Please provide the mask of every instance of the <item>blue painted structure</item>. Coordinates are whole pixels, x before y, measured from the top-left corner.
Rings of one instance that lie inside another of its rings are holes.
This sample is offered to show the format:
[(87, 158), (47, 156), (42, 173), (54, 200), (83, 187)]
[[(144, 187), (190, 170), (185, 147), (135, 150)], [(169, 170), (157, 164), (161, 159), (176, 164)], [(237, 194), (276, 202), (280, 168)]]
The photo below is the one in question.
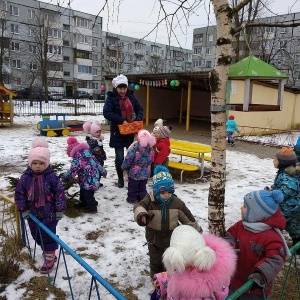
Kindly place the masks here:
[(51, 114), (42, 114), (42, 121), (41, 121), (37, 124), (37, 128), (40, 132), (40, 135), (47, 136), (65, 136), (69, 135), (70, 129), (67, 125), (66, 119), (66, 115), (64, 114), (56, 114), (54, 115), (55, 119), (51, 119)]

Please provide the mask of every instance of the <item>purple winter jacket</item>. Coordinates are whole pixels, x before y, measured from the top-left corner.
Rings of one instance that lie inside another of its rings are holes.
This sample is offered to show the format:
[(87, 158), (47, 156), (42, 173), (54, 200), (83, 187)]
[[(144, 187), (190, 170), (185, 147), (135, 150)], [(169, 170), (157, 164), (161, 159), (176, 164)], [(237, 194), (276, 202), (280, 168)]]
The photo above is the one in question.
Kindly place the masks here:
[(60, 180), (53, 170), (49, 165), (43, 173), (43, 178), (45, 198), (45, 206), (39, 207), (40, 208), (35, 207), (34, 202), (29, 200), (30, 187), (35, 174), (29, 166), (21, 177), (17, 184), (15, 191), (15, 201), (18, 209), (21, 213), (28, 210), (32, 213), (39, 219), (43, 219), (48, 218), (51, 220), (55, 220), (56, 212), (63, 212), (66, 208), (66, 202), (64, 189), (62, 184)]

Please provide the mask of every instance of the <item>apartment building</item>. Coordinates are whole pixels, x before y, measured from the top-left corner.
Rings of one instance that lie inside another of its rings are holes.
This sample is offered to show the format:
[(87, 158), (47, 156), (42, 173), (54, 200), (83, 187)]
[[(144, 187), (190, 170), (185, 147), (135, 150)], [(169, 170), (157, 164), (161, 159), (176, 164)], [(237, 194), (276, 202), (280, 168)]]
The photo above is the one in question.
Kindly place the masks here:
[[(233, 49), (239, 42), (239, 56), (237, 60), (252, 54), (272, 65), (289, 76), (287, 85), (291, 86), (300, 87), (300, 26), (296, 27), (257, 27), (253, 28), (247, 32), (243, 31), (240, 32), (239, 41), (233, 39)], [(208, 71), (214, 68), (216, 52), (216, 36), (217, 38), (216, 26), (201, 27), (193, 30), (193, 71)], [(294, 13), (263, 18), (255, 20), (257, 23), (282, 24), (292, 24), (300, 21), (300, 13)], [(237, 55), (233, 54), (235, 60)]]
[(39, 89), (47, 84), (49, 90), (61, 91), (67, 96), (72, 96), (76, 90), (82, 90), (95, 95), (100, 93), (99, 89), (105, 75), (114, 75), (122, 72), (126, 74), (141, 73), (148, 73), (191, 71), (192, 65), (192, 50), (183, 49), (125, 36), (118, 35), (102, 31), (102, 17), (85, 13), (61, 6), (34, 0), (14, 0), (8, 1), (0, 0), (0, 63), (2, 70), (0, 81), (13, 90), (21, 90), (28, 87)]
[(103, 70), (106, 75), (112, 75), (120, 73), (128, 74), (149, 73), (162, 73), (175, 72), (192, 71), (192, 50), (184, 49), (179, 47), (175, 47), (122, 35), (112, 34), (114, 33), (103, 32), (103, 40), (104, 44), (103, 55)]

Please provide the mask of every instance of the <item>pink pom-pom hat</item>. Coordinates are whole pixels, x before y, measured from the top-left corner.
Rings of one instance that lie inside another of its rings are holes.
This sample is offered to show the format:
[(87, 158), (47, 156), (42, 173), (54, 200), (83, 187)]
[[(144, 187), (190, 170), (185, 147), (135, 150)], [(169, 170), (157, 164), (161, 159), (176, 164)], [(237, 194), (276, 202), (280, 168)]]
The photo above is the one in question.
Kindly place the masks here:
[(50, 161), (50, 152), (48, 148), (48, 144), (46, 140), (42, 138), (36, 138), (32, 143), (32, 149), (29, 151), (28, 156), (28, 162), (30, 167), (34, 161), (41, 161), (45, 163), (46, 167), (46, 169), (49, 165)]
[(90, 135), (94, 135), (97, 131), (101, 131), (101, 124), (99, 122), (95, 121), (94, 122), (90, 123), (92, 122), (85, 122), (83, 125), (83, 130), (86, 132), (92, 134)]

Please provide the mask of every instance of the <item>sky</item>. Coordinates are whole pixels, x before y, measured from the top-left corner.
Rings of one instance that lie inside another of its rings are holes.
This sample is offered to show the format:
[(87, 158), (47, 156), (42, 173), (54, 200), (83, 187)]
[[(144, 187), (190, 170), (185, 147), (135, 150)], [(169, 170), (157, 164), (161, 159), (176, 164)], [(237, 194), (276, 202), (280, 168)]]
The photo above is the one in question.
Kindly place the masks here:
[[(161, 25), (148, 36), (147, 36), (155, 27), (158, 20), (161, 20), (161, 16), (159, 16), (159, 4), (158, 0), (149, 0), (145, 1), (137, 0), (108, 0), (109, 6), (109, 12), (107, 9), (100, 13), (100, 16), (103, 17), (103, 30), (114, 33), (137, 38), (142, 38), (158, 43), (169, 44), (169, 39), (165, 24)], [(194, 11), (184, 18), (183, 15), (179, 15), (180, 25), (175, 21), (174, 31), (176, 34), (177, 38), (173, 35), (170, 40), (170, 45), (177, 46), (188, 49), (192, 49), (192, 45), (193, 29), (211, 25), (215, 25), (215, 20), (212, 5), (209, 5), (210, 0), (203, 0)], [(105, 2), (104, 0), (41, 0), (44, 2), (54, 4), (60, 3), (61, 6), (66, 6), (70, 1), (70, 7), (73, 9), (96, 15), (102, 8)], [(296, 12), (300, 12), (300, 0), (270, 0), (272, 4), (268, 5), (269, 11), (266, 11), (266, 15), (283, 14)], [(171, 3), (177, 3), (178, 0), (173, 1), (163, 1), (165, 9), (169, 13), (174, 12), (174, 7)], [(118, 10), (118, 3), (121, 3)]]
[[(103, 187), (96, 192), (95, 196), (99, 203), (98, 208), (98, 213), (94, 215), (85, 214), (76, 218), (69, 218), (65, 215), (58, 225), (57, 232), (59, 237), (105, 279), (110, 283), (118, 283), (120, 293), (131, 285), (138, 299), (149, 299), (149, 294), (152, 290), (152, 283), (146, 273), (149, 269), (148, 251), (145, 245), (144, 228), (137, 225), (133, 218), (132, 205), (126, 202), (127, 192), (127, 184), (121, 189), (116, 186), (117, 178), (114, 166), (114, 150), (108, 146), (109, 140), (109, 132), (103, 131), (104, 139), (104, 148), (107, 153), (105, 164), (108, 173), (106, 179), (102, 179)], [(235, 151), (233, 147), (226, 150), (226, 168), (225, 221), (226, 229), (240, 219), (240, 208), (243, 202), (243, 197), (249, 192), (262, 189), (266, 186), (270, 186), (275, 178), (276, 170), (273, 165), (273, 157), (262, 159), (256, 156)], [(9, 194), (9, 181), (4, 177), (9, 176), (19, 178), (27, 166), (27, 154), (33, 139), (40, 135), (35, 125), (41, 120), (37, 117), (15, 117), (13, 127), (7, 126), (0, 127), (0, 164), (2, 172), (0, 176), (0, 193)], [(207, 222), (208, 208), (207, 203), (208, 199), (209, 181), (188, 183), (183, 180), (183, 184), (175, 180), (175, 192), (186, 204), (204, 231), (208, 233), (208, 226)], [(67, 256), (67, 261), (74, 291), (74, 299), (88, 299), (88, 289), (91, 277), (85, 275), (84, 270), (72, 257)], [(0, 296), (6, 296), (8, 300), (23, 299), (24, 289), (21, 288), (22, 283), (27, 282), (34, 276), (42, 276), (25, 263), (21, 263), (24, 272), (14, 283), (10, 284)], [(71, 160), (66, 153), (66, 143), (67, 137), (46, 137), (51, 153), (51, 163), (63, 163), (65, 170), (69, 168)], [(68, 282), (63, 279), (66, 275), (63, 265), (59, 264), (56, 286), (69, 293)], [(87, 121), (103, 121), (102, 116), (67, 116), (67, 120), (72, 119)], [(35, 265), (38, 269), (42, 263), (42, 253), (38, 247)], [(85, 142), (85, 134), (81, 132), (74, 132), (70, 134), (77, 137), (80, 142)], [(100, 287), (102, 299), (109, 300), (114, 298), (106, 294), (105, 289)], [(185, 162), (194, 164), (198, 161), (193, 158), (185, 158)], [(99, 236), (94, 240), (89, 239), (88, 235), (93, 233)], [(146, 188), (151, 191), (151, 181)], [(79, 187), (74, 187), (70, 192), (75, 192)], [(208, 169), (211, 165), (205, 161), (205, 165)], [(47, 300), (55, 299), (50, 296)], [(92, 300), (97, 298), (93, 295)], [(274, 148), (274, 153), (278, 150)], [(23, 251), (27, 251), (24, 247)], [(96, 259), (92, 258), (96, 255)]]

